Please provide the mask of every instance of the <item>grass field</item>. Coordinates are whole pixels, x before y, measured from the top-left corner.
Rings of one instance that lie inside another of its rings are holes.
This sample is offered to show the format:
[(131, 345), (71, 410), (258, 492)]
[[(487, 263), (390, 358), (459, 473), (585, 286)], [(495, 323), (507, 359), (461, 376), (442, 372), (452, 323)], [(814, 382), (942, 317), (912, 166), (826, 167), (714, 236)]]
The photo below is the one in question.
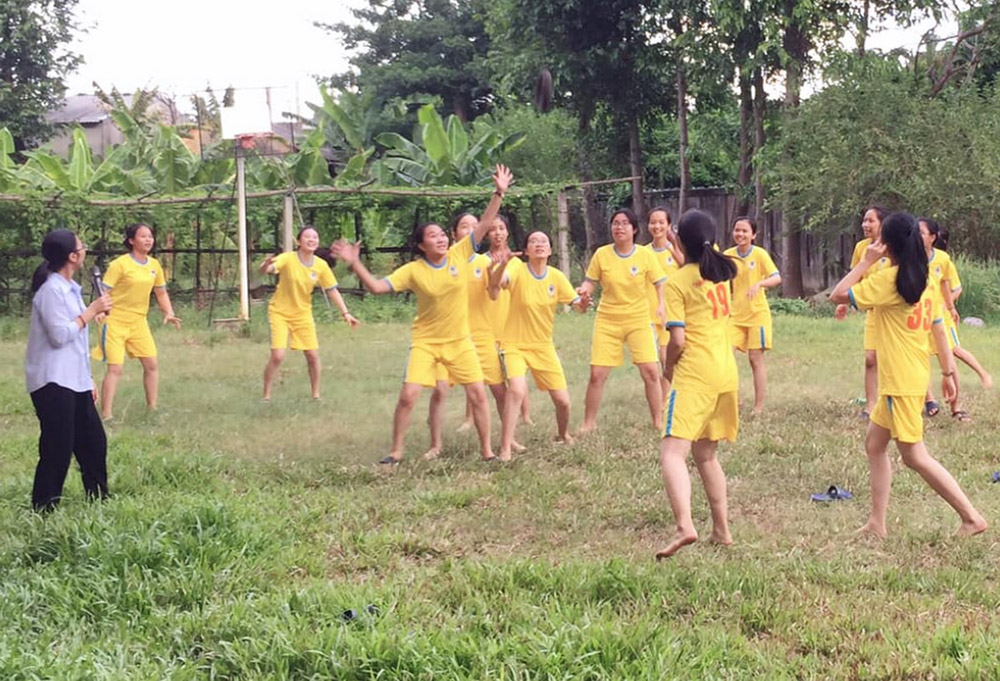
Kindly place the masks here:
[[(138, 364), (128, 363), (109, 437), (112, 501), (86, 504), (77, 472), (71, 471), (63, 506), (46, 519), (28, 511), (38, 425), (23, 387), (24, 323), (7, 320), (0, 330), (0, 679), (108, 679), (485, 679), (1000, 679), (1000, 564), (996, 529), (966, 541), (952, 537), (958, 518), (914, 473), (901, 469), (893, 487), (888, 541), (855, 538), (868, 510), (867, 469), (855, 399), (861, 392), (861, 322), (777, 316), (768, 413), (742, 422), (739, 442), (719, 448), (729, 482), (734, 546), (694, 545), (666, 563), (651, 558), (673, 529), (638, 377), (633, 369), (616, 370), (608, 384), (599, 433), (566, 449), (552, 446), (553, 416), (547, 396), (532, 392), (535, 426), (519, 433), (529, 450), (507, 466), (481, 464), (472, 434), (453, 435), (464, 405), (457, 391), (449, 401), (446, 450), (437, 462), (424, 462), (426, 396), (408, 440), (407, 461), (388, 474), (373, 465), (386, 452), (408, 333), (402, 323), (369, 324), (352, 333), (339, 325), (321, 324), (325, 401), (311, 403), (303, 359), (291, 354), (271, 405), (259, 404), (260, 376), (267, 355), (265, 326), (259, 313), (247, 338), (208, 330), (189, 313), (183, 333), (157, 329), (162, 380), (160, 413), (145, 414)], [(998, 400), (962, 369), (973, 425), (955, 424), (944, 412), (927, 425), (927, 441), (995, 527), (1000, 527), (1000, 489), (989, 477), (1000, 465)], [(573, 424), (581, 420), (592, 318), (562, 315), (556, 334), (574, 400)], [(995, 329), (963, 329), (963, 340), (987, 366), (1000, 371)], [(808, 498), (834, 482), (857, 493), (857, 501), (822, 507)], [(707, 506), (696, 482), (696, 522), (707, 535)], [(740, 366), (746, 414), (750, 375), (744, 359)]]

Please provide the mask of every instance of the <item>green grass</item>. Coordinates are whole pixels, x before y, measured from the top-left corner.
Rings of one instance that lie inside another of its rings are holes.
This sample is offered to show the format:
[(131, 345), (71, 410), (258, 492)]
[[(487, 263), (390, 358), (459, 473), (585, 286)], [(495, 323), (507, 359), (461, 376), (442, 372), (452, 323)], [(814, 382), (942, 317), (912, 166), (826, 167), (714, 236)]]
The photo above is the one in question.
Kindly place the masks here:
[[(138, 365), (127, 364), (110, 438), (111, 502), (88, 505), (74, 470), (61, 508), (44, 519), (27, 510), (36, 455), (37, 424), (22, 383), (24, 322), (0, 323), (0, 679), (441, 679), (597, 679), (1000, 679), (1000, 577), (995, 529), (968, 541), (951, 537), (958, 519), (913, 473), (901, 469), (894, 483), (888, 541), (855, 539), (867, 512), (867, 468), (854, 398), (861, 394), (860, 316), (843, 323), (785, 315), (775, 317), (776, 350), (768, 356), (771, 388), (767, 414), (742, 423), (739, 442), (719, 448), (729, 478), (734, 547), (694, 546), (661, 565), (651, 557), (671, 533), (671, 518), (659, 477), (656, 436), (650, 429), (635, 369), (616, 370), (608, 384), (598, 435), (568, 448), (552, 447), (553, 411), (545, 394), (531, 393), (537, 425), (519, 434), (530, 450), (507, 467), (481, 465), (473, 435), (454, 435), (464, 406), (457, 390), (449, 400), (445, 453), (431, 464), (418, 457), (427, 445), (423, 398), (408, 440), (407, 461), (393, 472), (378, 471), (372, 463), (386, 453), (408, 335), (403, 323), (369, 324), (352, 333), (339, 324), (321, 323), (325, 402), (312, 404), (302, 357), (290, 353), (271, 405), (257, 402), (267, 351), (261, 308), (247, 334), (206, 329), (203, 315), (187, 310), (184, 332), (158, 329), (162, 383), (160, 413), (145, 414)], [(1000, 525), (1000, 489), (988, 476), (999, 468), (997, 396), (983, 392), (965, 369), (961, 371), (974, 424), (963, 427), (942, 414), (927, 425), (927, 441), (994, 525)], [(574, 425), (581, 417), (592, 318), (559, 317), (556, 336), (574, 397)], [(962, 328), (963, 341), (990, 368), (1000, 367), (994, 330)], [(857, 502), (820, 507), (807, 499), (833, 482), (857, 492)], [(707, 503), (695, 483), (696, 522), (707, 534)], [(748, 366), (740, 359), (744, 407), (750, 394)], [(348, 623), (340, 615), (348, 608), (361, 614)]]

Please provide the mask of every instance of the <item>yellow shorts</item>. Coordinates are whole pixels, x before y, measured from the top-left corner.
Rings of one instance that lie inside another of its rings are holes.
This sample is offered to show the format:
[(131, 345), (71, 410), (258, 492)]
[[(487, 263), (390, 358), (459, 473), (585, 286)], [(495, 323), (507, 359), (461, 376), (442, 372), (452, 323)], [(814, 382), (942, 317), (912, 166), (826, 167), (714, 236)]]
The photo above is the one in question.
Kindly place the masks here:
[(904, 443), (916, 443), (923, 440), (923, 423), (922, 416), (924, 408), (924, 396), (893, 396), (879, 395), (876, 405), (870, 416), (871, 421), (877, 425), (890, 431), (892, 438)]
[(291, 350), (317, 350), (319, 346), (314, 319), (311, 315), (291, 318), (269, 310), (268, 314), (270, 326), (271, 349), (285, 349), (289, 347), (289, 338)]
[(504, 376), (496, 341), (491, 335), (487, 337), (476, 337), (472, 338), (483, 375), (483, 380), (486, 385), (500, 385), (504, 383)]
[(715, 394), (686, 391), (682, 388), (670, 390), (664, 410), (664, 426), (663, 437), (673, 437), (690, 441), (706, 440), (717, 441), (721, 440), (736, 441), (739, 428), (738, 395), (736, 391)]
[(670, 336), (669, 330), (662, 324), (654, 320), (653, 323), (656, 329), (658, 344), (659, 347), (665, 347), (669, 344)]
[(157, 350), (147, 320), (142, 318), (130, 323), (113, 322), (110, 315), (106, 322), (99, 327), (99, 343), (92, 351), (91, 355), (93, 359), (110, 364), (118, 365), (123, 364), (126, 353), (129, 357), (136, 358), (157, 357)]
[(865, 312), (864, 334), (863, 347), (866, 351), (876, 351), (876, 335), (874, 315), (872, 309)]
[[(417, 384), (427, 387), (434, 387), (437, 380), (450, 380), (451, 383), (465, 385), (484, 381), (475, 346), (469, 338), (442, 343), (417, 342), (413, 344), (409, 350), (406, 369), (403, 382)], [(448, 373), (439, 379), (441, 366)]]
[(761, 323), (753, 325), (731, 324), (730, 329), (731, 344), (743, 353), (749, 350), (769, 350), (772, 346), (772, 323), (770, 318), (760, 319)]
[(614, 367), (621, 366), (624, 362), (624, 346), (628, 346), (633, 364), (658, 363), (659, 359), (657, 334), (655, 325), (647, 321), (631, 325), (620, 325), (598, 316), (595, 321), (591, 349), (591, 365)]
[(530, 369), (539, 390), (549, 391), (554, 390), (565, 390), (568, 386), (562, 366), (553, 344), (537, 345), (518, 345), (504, 342), (501, 357), (505, 374), (507, 379), (525, 377), (528, 369)]

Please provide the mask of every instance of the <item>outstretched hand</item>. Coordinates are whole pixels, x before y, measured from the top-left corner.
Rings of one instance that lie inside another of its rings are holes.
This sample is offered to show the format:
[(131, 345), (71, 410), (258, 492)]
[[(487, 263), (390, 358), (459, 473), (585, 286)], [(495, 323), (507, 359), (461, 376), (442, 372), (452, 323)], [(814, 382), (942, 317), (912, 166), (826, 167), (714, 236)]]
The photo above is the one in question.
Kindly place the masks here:
[(501, 164), (497, 164), (495, 172), (493, 176), (493, 181), (495, 186), (496, 192), (502, 196), (505, 195), (513, 181), (513, 174), (507, 166)]
[(504, 251), (496, 252), (491, 252), (489, 255), (491, 262), (487, 269), (488, 273), (489, 283), (491, 287), (499, 287), (502, 281), (503, 275), (507, 266), (511, 259), (520, 256), (523, 252), (513, 252), (506, 248)]
[(331, 244), (330, 250), (333, 256), (351, 266), (359, 262), (360, 258), (362, 242), (358, 241), (353, 243), (349, 242), (345, 239), (339, 239)]

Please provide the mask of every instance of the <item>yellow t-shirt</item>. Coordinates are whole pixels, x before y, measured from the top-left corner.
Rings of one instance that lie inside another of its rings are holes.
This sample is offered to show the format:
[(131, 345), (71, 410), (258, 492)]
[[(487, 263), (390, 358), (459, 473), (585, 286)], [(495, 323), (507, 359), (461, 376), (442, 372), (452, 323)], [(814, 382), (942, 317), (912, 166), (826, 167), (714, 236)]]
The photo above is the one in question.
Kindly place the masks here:
[(928, 341), (932, 324), (943, 323), (939, 299), (933, 295), (930, 277), (919, 301), (915, 304), (909, 304), (901, 298), (896, 288), (897, 266), (891, 266), (875, 273), (851, 287), (848, 293), (852, 304), (857, 308), (871, 309), (874, 317), (877, 341), (879, 394), (892, 396), (925, 395), (930, 375), (928, 352)]
[(298, 251), (287, 251), (277, 256), (272, 262), (275, 272), (279, 277), (278, 284), (269, 304), (269, 311), (290, 319), (312, 316), (312, 296), (314, 288), (318, 285), (326, 292), (338, 286), (336, 278), (326, 261), (314, 255), (310, 264), (306, 265), (300, 260)]
[[(666, 281), (678, 271), (680, 266), (676, 260), (670, 246), (661, 250), (655, 249), (651, 243), (644, 246), (654, 255), (663, 270), (666, 277)], [(659, 326), (660, 322), (657, 316), (658, 296), (657, 298), (655, 286), (648, 289), (648, 297), (650, 318), (655, 325)]]
[(702, 278), (696, 262), (684, 266), (666, 283), (665, 292), (668, 314), (667, 328), (685, 327), (685, 346), (675, 368), (672, 386), (677, 389), (714, 394), (736, 391), (738, 387), (738, 372), (728, 332), (731, 310), (729, 281), (714, 283)]
[(490, 313), (496, 302), (491, 300), (488, 293), (488, 271), (491, 261), (487, 255), (475, 254), (466, 269), (466, 280), (468, 288), (468, 301), (470, 333), (474, 338), (481, 337), (494, 337), (493, 328)]
[(436, 343), (445, 343), (470, 337), (469, 314), (469, 289), (467, 275), (475, 249), (471, 234), (450, 247), (445, 261), (436, 267), (422, 257), (398, 268), (384, 279), (394, 292), (411, 291), (417, 296), (417, 315), (412, 326), (412, 340)]
[(535, 274), (528, 265), (523, 264), (513, 272), (507, 273), (505, 279), (507, 289), (510, 293), (511, 302), (503, 337), (505, 341), (521, 346), (546, 345), (552, 343), (554, 318), (558, 304), (566, 304), (574, 302), (578, 296), (573, 286), (561, 271), (550, 266), (546, 266), (545, 273), (540, 277)]
[(587, 268), (586, 279), (602, 286), (602, 296), (598, 308), (598, 315), (613, 323), (630, 326), (640, 326), (649, 323), (648, 289), (667, 278), (660, 264), (649, 249), (635, 245), (628, 255), (619, 255), (614, 249), (614, 244), (608, 244), (597, 249)]
[(115, 322), (131, 323), (145, 318), (148, 313), (151, 292), (154, 288), (165, 287), (166, 283), (165, 276), (161, 265), (155, 257), (147, 256), (146, 262), (139, 262), (129, 252), (113, 260), (105, 273), (102, 281), (109, 288), (113, 306), (113, 314)]
[(732, 322), (738, 325), (753, 325), (758, 321), (771, 315), (765, 290), (761, 289), (751, 301), (746, 298), (751, 286), (779, 273), (777, 268), (768, 252), (764, 249), (751, 244), (750, 250), (744, 255), (739, 253), (738, 248), (734, 246), (724, 251), (724, 255), (731, 256), (737, 267), (737, 274), (732, 283)]
[[(853, 252), (850, 267), (852, 269), (862, 261), (867, 248), (873, 241), (869, 238), (864, 238), (856, 244)], [(889, 257), (883, 256), (866, 271), (863, 278), (871, 275), (889, 266), (890, 262)]]

